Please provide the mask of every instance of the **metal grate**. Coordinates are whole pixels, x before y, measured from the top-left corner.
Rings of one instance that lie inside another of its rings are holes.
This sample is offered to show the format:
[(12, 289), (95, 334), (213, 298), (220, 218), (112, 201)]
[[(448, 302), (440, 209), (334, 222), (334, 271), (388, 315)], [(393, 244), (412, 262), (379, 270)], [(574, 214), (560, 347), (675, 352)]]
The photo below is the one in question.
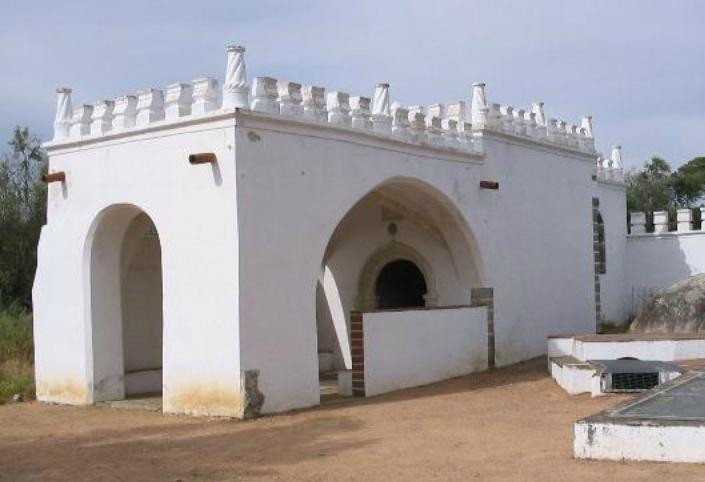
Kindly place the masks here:
[(638, 391), (651, 389), (659, 384), (659, 372), (646, 372), (640, 373), (611, 373), (611, 391)]

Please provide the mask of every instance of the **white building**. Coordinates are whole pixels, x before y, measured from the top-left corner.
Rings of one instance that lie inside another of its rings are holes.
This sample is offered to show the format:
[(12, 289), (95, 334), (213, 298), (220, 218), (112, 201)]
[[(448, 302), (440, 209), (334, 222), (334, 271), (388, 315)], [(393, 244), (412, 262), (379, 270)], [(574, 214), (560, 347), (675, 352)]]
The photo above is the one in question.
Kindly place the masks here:
[(242, 417), (320, 404), (319, 372), (341, 370), (341, 380), (351, 373), (354, 394), (371, 395), (531, 358), (544, 353), (548, 333), (594, 333), (597, 316), (616, 319), (624, 317), (626, 217), (619, 148), (604, 163), (595, 149), (590, 117), (576, 125), (546, 117), (542, 102), (524, 110), (486, 102), (484, 84), (476, 83), (468, 93), (472, 100), (406, 108), (390, 102), (390, 86), (379, 83), (372, 99), (265, 77), (246, 78), (243, 47), (230, 47), (223, 89), (214, 79), (204, 78), (72, 108), (70, 89), (59, 89), (54, 140), (46, 144), (50, 157), (48, 220), (41, 233), (34, 293), (37, 397), (45, 401), (86, 404), (149, 392), (162, 392), (165, 412)]

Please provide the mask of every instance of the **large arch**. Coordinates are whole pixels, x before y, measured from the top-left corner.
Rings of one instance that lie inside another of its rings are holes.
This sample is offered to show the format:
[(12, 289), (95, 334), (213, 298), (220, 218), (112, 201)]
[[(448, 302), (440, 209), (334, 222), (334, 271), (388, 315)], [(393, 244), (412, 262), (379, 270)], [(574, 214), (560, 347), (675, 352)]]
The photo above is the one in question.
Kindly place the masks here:
[(94, 401), (119, 400), (131, 395), (162, 392), (163, 320), (161, 245), (158, 232), (151, 217), (139, 207), (129, 204), (115, 204), (101, 211), (92, 224), (87, 237), (84, 252), (84, 273), (87, 305), (86, 309), (87, 329), (90, 334), (88, 351)]
[[(356, 201), (340, 219), (330, 235), (322, 258), (321, 273), (329, 273), (327, 280), (336, 282), (333, 290), (316, 289), (319, 360), (321, 351), (332, 352), (336, 357), (335, 369), (349, 369), (349, 348), (350, 312), (376, 309), (375, 282), (379, 273), (386, 264), (397, 259), (412, 261), (423, 274), (427, 287), (425, 302), (426, 307), (471, 304), (471, 288), (486, 286), (485, 267), (475, 238), (465, 218), (453, 201), (439, 189), (419, 179), (404, 177), (393, 177), (377, 185)], [(328, 291), (337, 295), (331, 301), (326, 298)]]

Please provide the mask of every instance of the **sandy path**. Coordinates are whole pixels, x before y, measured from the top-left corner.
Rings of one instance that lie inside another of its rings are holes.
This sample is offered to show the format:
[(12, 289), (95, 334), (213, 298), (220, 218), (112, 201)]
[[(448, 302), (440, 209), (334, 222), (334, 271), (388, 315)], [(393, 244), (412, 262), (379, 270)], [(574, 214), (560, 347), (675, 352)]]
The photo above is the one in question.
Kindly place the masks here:
[(613, 405), (624, 398), (571, 397), (561, 391), (545, 373), (544, 359), (483, 374), (461, 378), (388, 396), (245, 422), (196, 419), (106, 408), (76, 408), (30, 403), (0, 407), (0, 480), (91, 480), (160, 480), (177, 481), (246, 480), (599, 480), (705, 480), (705, 466), (695, 465), (577, 461), (572, 458), (572, 421)]

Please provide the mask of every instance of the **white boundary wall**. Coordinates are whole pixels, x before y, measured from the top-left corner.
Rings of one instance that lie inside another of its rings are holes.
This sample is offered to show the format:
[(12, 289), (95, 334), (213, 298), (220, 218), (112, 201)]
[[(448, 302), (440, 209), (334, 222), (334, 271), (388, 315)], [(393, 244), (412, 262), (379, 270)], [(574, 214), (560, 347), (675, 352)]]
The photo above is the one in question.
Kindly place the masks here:
[(400, 389), (422, 385), (487, 369), (487, 307), (460, 307), (449, 308), (375, 312), (364, 313), (364, 333), (365, 389), (367, 397)]
[(681, 280), (693, 275), (705, 273), (705, 232), (699, 231), (675, 232), (656, 234), (650, 233), (633, 235), (627, 236), (626, 276), (626, 297), (628, 305), (634, 313), (643, 301), (645, 297), (657, 290), (664, 289)]
[(574, 424), (574, 454), (576, 458), (672, 462), (705, 462), (705, 427), (696, 424), (688, 425), (663, 424), (653, 425), (646, 422), (617, 423), (582, 420)]

